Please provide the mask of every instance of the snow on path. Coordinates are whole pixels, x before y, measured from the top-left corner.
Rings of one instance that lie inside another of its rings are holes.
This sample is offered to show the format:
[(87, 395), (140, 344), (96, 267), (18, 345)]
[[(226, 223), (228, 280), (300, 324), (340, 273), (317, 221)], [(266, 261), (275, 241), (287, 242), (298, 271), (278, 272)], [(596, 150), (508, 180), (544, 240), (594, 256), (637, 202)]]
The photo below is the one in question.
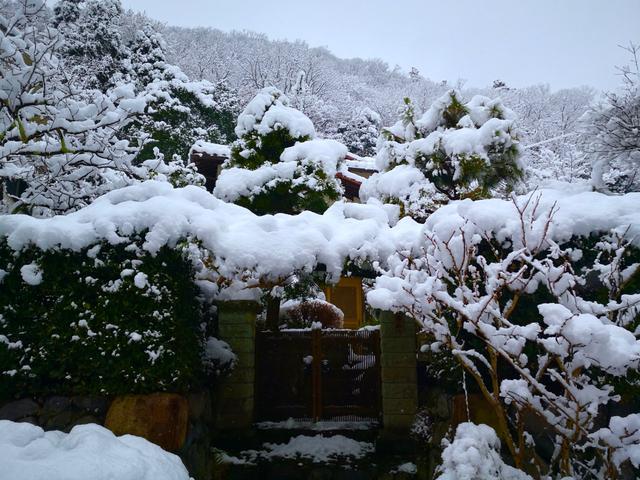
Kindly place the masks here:
[(340, 435), (326, 437), (321, 435), (310, 436), (300, 435), (290, 439), (288, 443), (279, 444), (271, 443), (265, 443), (261, 451), (249, 450), (241, 452), (241, 457), (253, 463), (257, 460), (278, 458), (297, 459), (308, 459), (315, 463), (325, 463), (339, 459), (360, 459), (366, 455), (374, 452), (375, 448), (372, 443), (359, 441)]

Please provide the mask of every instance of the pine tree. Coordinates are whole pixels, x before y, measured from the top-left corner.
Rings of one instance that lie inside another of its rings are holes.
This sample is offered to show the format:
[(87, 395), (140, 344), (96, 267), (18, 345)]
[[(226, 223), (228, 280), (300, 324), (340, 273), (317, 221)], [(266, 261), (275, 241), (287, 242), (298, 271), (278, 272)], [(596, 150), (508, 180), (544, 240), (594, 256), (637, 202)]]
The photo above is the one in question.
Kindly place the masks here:
[(370, 109), (363, 109), (354, 116), (350, 121), (341, 123), (338, 127), (336, 138), (346, 145), (350, 152), (360, 156), (371, 156), (375, 155), (377, 140), (380, 134), (379, 130), (381, 122), (380, 116), (375, 112)]
[(225, 200), (234, 202), (247, 208), (258, 214), (289, 213), (298, 213), (305, 210), (321, 213), (340, 196), (341, 188), (335, 177), (337, 165), (346, 155), (348, 149), (334, 140), (313, 140), (315, 132), (312, 122), (301, 112), (289, 106), (289, 100), (282, 92), (272, 86), (259, 92), (239, 116), (235, 132), (239, 139), (232, 146), (231, 159), (224, 167), (213, 193)]
[(365, 199), (372, 197), (399, 204), (403, 214), (410, 215), (419, 220), (423, 220), (439, 206), (450, 201), (466, 198), (487, 198), (500, 188), (509, 190), (523, 175), (524, 168), (520, 161), (520, 152), (513, 124), (513, 114), (498, 101), (477, 95), (467, 103), (463, 103), (458, 92), (451, 90), (439, 99), (417, 121), (412, 103), (407, 98), (399, 121), (391, 127), (383, 130), (378, 147), (377, 163), (382, 173), (370, 177), (361, 188), (361, 196)]
[(123, 11), (120, 0), (88, 0), (84, 2), (72, 0), (63, 0), (55, 9), (54, 24), (64, 36), (65, 42), (60, 54), (68, 67), (65, 72), (76, 84), (80, 84), (85, 88), (94, 88), (104, 92), (118, 83), (126, 73), (125, 60), (129, 55), (120, 33)]
[(129, 139), (145, 142), (137, 160), (142, 161), (155, 157), (154, 149), (159, 149), (168, 159), (176, 156), (186, 159), (193, 144), (198, 140), (204, 140), (216, 143), (226, 143), (234, 139), (233, 128), (233, 119), (238, 106), (236, 98), (223, 83), (216, 85), (206, 81), (191, 82), (180, 69), (167, 63), (164, 48), (164, 42), (161, 36), (151, 24), (147, 22), (137, 31), (133, 40), (128, 47), (130, 54), (128, 61), (129, 78), (150, 98), (148, 114), (130, 125), (125, 132)]

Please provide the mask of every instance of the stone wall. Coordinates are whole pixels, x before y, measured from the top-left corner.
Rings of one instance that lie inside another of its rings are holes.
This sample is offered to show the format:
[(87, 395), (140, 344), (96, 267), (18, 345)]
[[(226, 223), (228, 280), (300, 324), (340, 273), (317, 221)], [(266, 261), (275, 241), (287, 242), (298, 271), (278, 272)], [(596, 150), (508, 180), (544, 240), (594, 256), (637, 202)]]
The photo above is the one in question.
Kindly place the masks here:
[(9, 420), (19, 422), (26, 422), (39, 426), (45, 430), (57, 430), (68, 432), (75, 426), (90, 423), (94, 423), (105, 426), (118, 435), (131, 434), (141, 436), (180, 456), (191, 475), (195, 480), (208, 480), (212, 477), (215, 466), (211, 448), (213, 422), (211, 394), (206, 391), (182, 395), (161, 393), (146, 395), (127, 395), (110, 398), (101, 396), (54, 396), (42, 399), (23, 398), (0, 405), (0, 420)]
[(71, 397), (53, 396), (45, 399), (34, 399), (26, 398), (6, 403), (4, 406), (0, 407), (0, 420), (9, 420), (29, 423), (39, 426), (45, 430), (59, 430), (67, 432), (77, 425), (92, 423), (103, 425), (110, 402), (110, 398), (98, 396), (75, 396)]

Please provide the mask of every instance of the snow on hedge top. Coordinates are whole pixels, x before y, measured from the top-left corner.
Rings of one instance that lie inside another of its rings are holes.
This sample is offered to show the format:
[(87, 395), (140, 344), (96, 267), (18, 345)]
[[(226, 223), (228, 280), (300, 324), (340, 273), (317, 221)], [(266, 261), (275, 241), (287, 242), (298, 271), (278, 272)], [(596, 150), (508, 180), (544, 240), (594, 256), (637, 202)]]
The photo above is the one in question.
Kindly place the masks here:
[[(549, 233), (549, 238), (557, 242), (567, 241), (573, 236), (587, 236), (592, 233), (615, 230), (624, 234), (634, 244), (640, 246), (640, 193), (636, 192), (620, 196), (591, 192), (578, 192), (567, 190), (545, 189), (516, 198), (517, 203), (523, 208), (526, 204), (525, 215), (533, 217), (534, 229), (527, 232), (526, 244), (531, 247), (538, 244), (542, 235), (547, 214), (553, 207), (555, 211)], [(448, 238), (460, 229), (463, 223), (471, 222), (479, 233), (491, 233), (498, 241), (511, 240), (522, 246), (521, 222), (513, 202), (499, 199), (465, 200), (451, 203), (440, 208), (431, 215), (425, 223), (425, 227), (442, 238)]]
[(7, 479), (36, 480), (112, 480), (189, 480), (189, 475), (179, 457), (140, 437), (125, 435), (118, 437), (108, 430), (96, 424), (83, 425), (74, 427), (69, 434), (58, 431), (45, 432), (39, 427), (29, 424), (0, 420), (0, 464), (2, 468), (0, 477)]
[(312, 121), (301, 112), (289, 106), (289, 99), (275, 87), (267, 87), (260, 91), (248, 104), (239, 116), (235, 130), (236, 135), (240, 137), (252, 131), (256, 131), (263, 135), (280, 128), (288, 130), (289, 134), (295, 139), (304, 137), (315, 138), (315, 130)]
[(67, 215), (43, 219), (22, 215), (0, 216), (0, 236), (6, 237), (9, 246), (17, 251), (33, 244), (42, 249), (64, 248), (78, 251), (104, 240), (112, 244), (127, 243), (134, 232), (145, 232), (143, 249), (156, 254), (164, 245), (175, 246), (182, 238), (196, 238), (213, 255), (217, 270), (221, 277), (233, 279), (240, 275), (248, 275), (256, 279), (279, 279), (299, 270), (311, 270), (319, 263), (325, 264), (329, 273), (335, 278), (341, 274), (345, 259), (384, 258), (396, 250), (396, 244), (414, 240), (410, 236), (419, 234), (419, 226), (408, 219), (391, 228), (389, 216), (381, 206), (337, 202), (322, 215), (306, 212), (296, 215), (281, 214), (258, 216), (242, 207), (219, 200), (202, 188), (191, 186), (176, 189), (166, 182), (149, 181), (113, 191), (101, 197), (89, 206)]
[[(325, 264), (328, 272), (334, 279), (340, 275), (346, 259), (384, 261), (395, 251), (409, 249), (423, 241), (423, 228), (446, 239), (463, 226), (471, 224), (478, 233), (490, 233), (500, 240), (520, 241), (520, 224), (517, 210), (511, 201), (498, 199), (457, 201), (441, 208), (429, 217), (423, 226), (406, 217), (392, 226), (396, 210), (376, 203), (360, 204), (337, 202), (321, 215), (310, 212), (293, 215), (282, 214), (258, 216), (239, 206), (225, 203), (199, 187), (174, 188), (166, 182), (149, 181), (107, 193), (87, 207), (67, 215), (41, 219), (23, 215), (0, 215), (0, 234), (15, 251), (32, 244), (42, 249), (63, 248), (77, 251), (94, 245), (104, 240), (112, 244), (128, 243), (132, 234), (145, 231), (143, 248), (153, 254), (165, 245), (174, 246), (186, 237), (196, 239), (211, 253), (219, 276), (235, 281), (241, 276), (247, 287), (247, 278), (267, 280), (281, 279), (299, 270), (312, 270), (319, 263)], [(640, 246), (640, 193), (612, 196), (591, 192), (573, 193), (569, 191), (543, 190), (532, 195), (541, 196), (534, 216), (542, 229), (547, 210), (555, 205), (556, 211), (549, 233), (550, 238), (559, 241), (568, 240), (571, 236), (618, 229)], [(534, 228), (527, 235), (526, 242), (536, 242), (539, 234)], [(526, 212), (533, 215), (535, 202), (531, 201)], [(521, 205), (529, 196), (516, 199)]]

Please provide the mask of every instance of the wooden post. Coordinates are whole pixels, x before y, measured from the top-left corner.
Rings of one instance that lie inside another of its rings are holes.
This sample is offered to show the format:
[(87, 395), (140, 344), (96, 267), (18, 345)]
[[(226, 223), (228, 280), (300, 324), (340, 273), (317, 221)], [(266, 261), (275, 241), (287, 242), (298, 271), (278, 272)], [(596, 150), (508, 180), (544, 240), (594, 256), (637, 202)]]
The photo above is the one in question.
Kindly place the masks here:
[(313, 418), (314, 422), (319, 421), (322, 417), (322, 356), (321, 335), (322, 333), (320, 329), (314, 329), (312, 332), (312, 355), (313, 359), (312, 364), (312, 370), (313, 414)]

